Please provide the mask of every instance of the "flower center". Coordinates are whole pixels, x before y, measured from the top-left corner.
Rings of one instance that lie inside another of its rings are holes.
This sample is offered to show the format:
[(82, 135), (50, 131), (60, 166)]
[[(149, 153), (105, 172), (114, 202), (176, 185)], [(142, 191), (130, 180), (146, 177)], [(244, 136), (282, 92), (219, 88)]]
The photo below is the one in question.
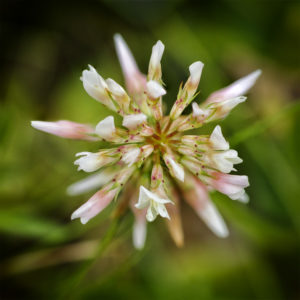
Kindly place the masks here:
[(146, 143), (153, 145), (155, 150), (159, 151), (163, 154), (167, 152), (167, 148), (174, 148), (175, 144), (179, 141), (176, 137), (176, 134), (178, 137), (178, 132), (176, 131), (169, 133), (169, 126), (166, 126), (162, 131), (160, 126), (158, 125), (155, 132), (152, 136), (147, 138)]

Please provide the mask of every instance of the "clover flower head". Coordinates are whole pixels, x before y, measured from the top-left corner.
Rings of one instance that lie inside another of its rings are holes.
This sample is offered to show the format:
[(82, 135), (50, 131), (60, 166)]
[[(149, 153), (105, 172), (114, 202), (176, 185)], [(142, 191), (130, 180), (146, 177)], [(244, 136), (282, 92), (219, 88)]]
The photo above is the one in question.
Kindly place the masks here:
[(258, 70), (222, 89), (213, 93), (202, 103), (192, 102), (192, 113), (183, 116), (184, 109), (195, 99), (204, 64), (198, 60), (189, 66), (190, 74), (185, 84), (181, 85), (169, 115), (164, 115), (162, 97), (167, 93), (162, 80), (161, 61), (165, 46), (160, 40), (153, 46), (147, 76), (141, 73), (126, 43), (120, 35), (116, 34), (114, 38), (117, 53), (125, 79), (126, 89), (110, 78), (105, 79), (91, 66), (82, 73), (81, 80), (86, 91), (92, 98), (122, 117), (122, 127), (116, 127), (113, 114), (102, 120), (94, 127), (69, 121), (45, 122), (32, 120), (32, 127), (64, 138), (79, 139), (97, 142), (105, 141), (112, 146), (104, 148), (95, 153), (81, 152), (76, 154), (77, 158), (74, 163), (81, 170), (88, 172), (98, 172), (68, 187), (68, 193), (72, 195), (80, 194), (95, 189), (99, 189), (92, 197), (72, 214), (72, 219), (79, 218), (84, 225), (104, 209), (120, 194), (120, 206), (130, 208), (135, 216), (133, 228), (133, 243), (137, 249), (143, 248), (146, 239), (147, 221), (152, 222), (159, 216), (165, 219), (171, 235), (177, 245), (182, 246), (184, 241), (179, 207), (181, 199), (185, 200), (210, 229), (219, 237), (226, 237), (228, 233), (227, 226), (210, 198), (209, 192), (215, 190), (226, 195), (233, 200), (237, 200), (245, 203), (249, 200), (245, 190), (249, 184), (247, 176), (233, 175), (228, 173), (236, 170), (234, 166), (242, 162), (235, 150), (231, 149), (222, 132), (221, 128), (218, 124), (210, 135), (199, 135), (185, 134), (186, 131), (202, 127), (207, 123), (225, 118), (236, 105), (246, 100), (245, 94), (254, 84), (262, 71)]

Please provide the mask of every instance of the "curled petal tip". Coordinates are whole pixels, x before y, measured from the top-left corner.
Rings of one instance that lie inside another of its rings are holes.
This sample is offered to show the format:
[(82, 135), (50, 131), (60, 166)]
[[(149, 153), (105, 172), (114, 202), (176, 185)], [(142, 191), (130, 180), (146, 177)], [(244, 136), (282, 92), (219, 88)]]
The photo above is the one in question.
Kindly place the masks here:
[(88, 223), (89, 219), (87, 218), (82, 217), (81, 219), (80, 217), (80, 222), (84, 225)]
[(229, 144), (225, 139), (222, 133), (221, 127), (218, 124), (213, 131), (209, 139), (212, 145), (215, 150), (228, 150), (229, 148)]
[(157, 99), (158, 98), (166, 94), (166, 90), (156, 81), (152, 80), (147, 82), (147, 91), (151, 98)]
[(246, 192), (240, 196), (237, 200), (245, 204), (249, 203), (250, 198), (249, 197), (247, 193)]
[(150, 60), (150, 65), (154, 66), (155, 67), (159, 64), (160, 64), (161, 59), (165, 48), (164, 44), (159, 40), (153, 47), (152, 50), (152, 52)]
[(73, 212), (71, 216), (71, 220), (73, 220), (80, 217), (78, 213), (78, 210), (77, 210)]

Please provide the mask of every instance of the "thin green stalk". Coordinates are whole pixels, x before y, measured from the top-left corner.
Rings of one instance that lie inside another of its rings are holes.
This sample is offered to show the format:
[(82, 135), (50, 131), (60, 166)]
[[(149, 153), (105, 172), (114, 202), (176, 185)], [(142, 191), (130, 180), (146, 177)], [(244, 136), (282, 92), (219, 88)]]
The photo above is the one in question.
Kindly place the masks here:
[(77, 288), (84, 279), (93, 266), (98, 260), (102, 255), (110, 244), (118, 229), (119, 228), (120, 220), (119, 218), (115, 218), (112, 222), (109, 228), (102, 239), (97, 250), (96, 251), (94, 257), (84, 262), (77, 272), (72, 276), (71, 280), (67, 284), (66, 288), (63, 289), (63, 291), (60, 296), (59, 299), (72, 299), (73, 297), (74, 292), (75, 294)]
[(117, 279), (122, 277), (122, 276), (136, 265), (144, 258), (146, 253), (145, 248), (144, 249), (140, 251), (136, 251), (126, 258), (123, 263), (121, 263), (118, 267), (114, 269), (109, 273), (108, 273), (106, 277), (97, 279), (93, 282), (91, 282), (80, 291), (80, 295), (85, 295), (90, 292), (98, 289), (102, 286)]

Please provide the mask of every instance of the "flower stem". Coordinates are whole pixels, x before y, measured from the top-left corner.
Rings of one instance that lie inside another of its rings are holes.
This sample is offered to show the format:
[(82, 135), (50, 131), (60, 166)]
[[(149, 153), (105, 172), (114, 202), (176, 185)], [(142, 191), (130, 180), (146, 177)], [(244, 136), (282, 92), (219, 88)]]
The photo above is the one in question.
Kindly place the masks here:
[(77, 288), (97, 261), (102, 255), (110, 244), (118, 229), (120, 222), (120, 218), (114, 218), (109, 228), (102, 239), (95, 253), (94, 257), (84, 262), (77, 272), (73, 275), (70, 281), (69, 281), (58, 299), (73, 299), (73, 296), (77, 289)]

